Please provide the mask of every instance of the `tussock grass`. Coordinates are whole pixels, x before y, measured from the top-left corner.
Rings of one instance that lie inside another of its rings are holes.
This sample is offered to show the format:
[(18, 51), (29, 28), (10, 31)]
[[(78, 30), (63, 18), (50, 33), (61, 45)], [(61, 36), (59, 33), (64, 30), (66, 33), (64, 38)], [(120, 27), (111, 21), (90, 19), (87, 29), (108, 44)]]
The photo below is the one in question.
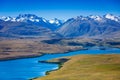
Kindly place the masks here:
[[(35, 79), (36, 80), (120, 80), (120, 55), (118, 54), (109, 54), (105, 55), (79, 55), (71, 57), (68, 57), (69, 61), (65, 62), (62, 67), (58, 70), (50, 72), (50, 74), (44, 77)], [(53, 61), (55, 61), (54, 59)]]

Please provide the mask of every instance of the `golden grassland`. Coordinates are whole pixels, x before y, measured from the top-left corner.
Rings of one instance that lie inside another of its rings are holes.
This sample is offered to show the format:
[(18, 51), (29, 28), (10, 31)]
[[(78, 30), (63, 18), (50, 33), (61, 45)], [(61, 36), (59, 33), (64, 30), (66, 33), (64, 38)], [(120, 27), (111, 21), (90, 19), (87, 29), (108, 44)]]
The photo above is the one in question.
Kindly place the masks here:
[[(69, 59), (71, 60), (69, 60), (63, 64), (63, 67), (62, 67), (58, 70), (50, 72), (50, 74), (44, 77), (38, 78), (34, 80), (120, 80), (120, 55), (118, 54), (108, 54), (106, 55), (79, 55), (71, 57), (66, 58)], [(55, 62), (60, 60), (57, 59), (55, 59), (49, 62)]]

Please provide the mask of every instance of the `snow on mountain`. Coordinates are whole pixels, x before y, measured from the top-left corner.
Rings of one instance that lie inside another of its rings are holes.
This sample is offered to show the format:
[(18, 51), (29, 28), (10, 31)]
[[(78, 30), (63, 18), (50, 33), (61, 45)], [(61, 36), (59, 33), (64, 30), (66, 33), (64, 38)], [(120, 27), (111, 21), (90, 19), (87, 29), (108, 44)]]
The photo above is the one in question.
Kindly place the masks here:
[(66, 37), (73, 37), (88, 36), (106, 36), (110, 34), (113, 34), (115, 32), (119, 34), (118, 32), (120, 31), (120, 22), (119, 17), (118, 17), (112, 15), (108, 15), (108, 14), (105, 16), (100, 17), (102, 16), (93, 16), (95, 15), (85, 17), (83, 16), (79, 16), (76, 18), (72, 18), (68, 20), (58, 29), (55, 31), (62, 35)]
[[(15, 17), (4, 17), (6, 16), (0, 17), (0, 24), (1, 30), (4, 26), (5, 27), (4, 30), (8, 30), (5, 32), (14, 32), (10, 34), (13, 34), (15, 31), (15, 34), (26, 35), (32, 35), (34, 34), (39, 35), (45, 33), (45, 34), (49, 34), (49, 32), (54, 32), (60, 35), (67, 37), (71, 37), (88, 36), (99, 36), (97, 35), (103, 36), (111, 34), (120, 32), (120, 16), (115, 16), (111, 14), (107, 14), (103, 16), (94, 15), (86, 16), (78, 16), (74, 18), (71, 18), (66, 21), (64, 20), (60, 20), (56, 18), (55, 19), (47, 20), (45, 18), (39, 17), (33, 14), (20, 14), (20, 15), (14, 18)], [(18, 22), (20, 23), (15, 23)], [(41, 31), (40, 33), (38, 32)], [(11, 22), (12, 20), (12, 24)], [(4, 21), (6, 22), (3, 22)]]
[[(65, 22), (67, 21), (65, 20), (60, 20), (56, 18), (49, 20), (44, 19), (46, 18), (39, 17), (33, 14), (22, 14), (18, 15), (18, 16), (14, 18), (15, 17), (4, 17), (6, 16), (0, 17), (0, 20), (6, 21), (19, 22), (26, 22), (41, 23), (45, 23), (50, 24), (55, 26), (59, 26)], [(93, 15), (92, 15), (85, 17), (87, 16), (78, 16), (75, 18), (72, 19), (86, 20), (92, 20), (90, 19), (101, 22), (106, 22), (106, 20), (112, 20), (118, 22), (120, 22), (120, 16), (115, 16), (111, 14), (107, 14), (103, 16)]]
[(96, 16), (90, 15), (92, 16), (88, 16), (91, 18), (98, 21), (102, 21), (102, 17), (101, 17), (97, 15)]
[(44, 22), (49, 22), (44, 18), (42, 18)]
[(16, 22), (16, 18), (12, 18), (11, 20), (12, 22)]
[(118, 17), (115, 16), (111, 14), (106, 14), (105, 17), (106, 18), (111, 20), (118, 21)]
[(16, 17), (16, 21), (19, 22), (25, 22), (29, 21), (34, 22), (40, 22), (40, 20), (41, 18), (35, 15), (31, 14), (20, 14), (20, 15)]
[(21, 14), (15, 19), (18, 21), (25, 21), (38, 22), (43, 22), (47, 23), (47, 20), (45, 18), (39, 17), (33, 14)]
[(62, 20), (60, 20), (56, 18), (54, 19), (49, 20), (49, 23), (58, 25), (58, 26), (62, 24), (63, 23)]
[(4, 21), (11, 21), (12, 19), (12, 17), (8, 17), (2, 16), (0, 19)]
[(69, 20), (74, 19), (84, 20), (88, 20), (88, 18), (84, 16), (77, 16), (77, 17), (69, 19)]
[(51, 20), (48, 21), (52, 24), (55, 23), (56, 23), (53, 19)]

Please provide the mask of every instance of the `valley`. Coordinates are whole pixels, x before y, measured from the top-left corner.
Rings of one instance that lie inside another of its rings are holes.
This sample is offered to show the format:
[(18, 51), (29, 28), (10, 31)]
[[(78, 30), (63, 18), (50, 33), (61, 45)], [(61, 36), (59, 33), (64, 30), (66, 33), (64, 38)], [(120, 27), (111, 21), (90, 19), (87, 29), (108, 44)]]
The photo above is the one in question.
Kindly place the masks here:
[[(119, 52), (120, 46), (120, 16), (116, 16), (111, 14), (107, 14), (102, 16), (93, 15), (87, 16), (79, 16), (65, 20), (61, 20), (56, 18), (54, 19), (48, 20), (42, 17), (39, 17), (33, 14), (21, 14), (16, 17), (0, 17), (0, 62), (1, 76), (2, 74), (1, 79), (14, 80), (26, 80), (30, 79), (41, 80), (78, 80), (78, 78), (81, 80), (94, 80), (98, 79), (101, 80), (103, 79), (108, 80), (112, 80), (114, 79), (119, 80), (120, 78), (118, 77), (119, 71), (119, 56), (120, 50)], [(59, 70), (51, 72), (51, 70), (55, 70), (57, 69)], [(11, 66), (11, 64), (14, 64), (15, 66)], [(9, 72), (9, 66), (11, 68)], [(7, 74), (11, 72), (11, 75)], [(93, 55), (88, 55), (88, 54), (92, 54)], [(70, 56), (71, 57), (66, 57), (66, 56)], [(64, 57), (65, 58), (60, 58), (60, 57)], [(2, 68), (6, 68), (5, 70)], [(86, 73), (86, 71), (88, 72), (90, 73)], [(112, 74), (112, 72), (114, 73), (116, 74)], [(44, 75), (49, 74), (46, 76)], [(77, 55), (80, 54), (82, 55)], [(77, 56), (72, 56), (75, 55)], [(23, 69), (20, 68), (22, 67)], [(3, 72), (5, 71), (6, 73)], [(107, 73), (108, 75), (105, 74)], [(41, 77), (44, 76), (46, 77)], [(98, 77), (101, 76), (103, 77)]]
[(0, 60), (5, 60), (28, 57), (33, 57), (42, 55), (48, 53), (46, 54), (59, 53), (63, 53), (78, 50), (88, 49), (92, 47), (97, 47), (103, 49), (105, 48), (103, 47), (115, 47), (120, 48), (120, 34), (119, 36), (120, 30), (120, 17), (111, 14), (107, 14), (103, 16), (89, 15), (91, 16), (78, 16), (74, 18), (71, 18), (65, 21), (66, 20), (61, 20), (56, 18), (54, 19), (48, 20), (42, 17), (39, 17), (33, 14), (21, 14), (16, 17), (0, 17)]

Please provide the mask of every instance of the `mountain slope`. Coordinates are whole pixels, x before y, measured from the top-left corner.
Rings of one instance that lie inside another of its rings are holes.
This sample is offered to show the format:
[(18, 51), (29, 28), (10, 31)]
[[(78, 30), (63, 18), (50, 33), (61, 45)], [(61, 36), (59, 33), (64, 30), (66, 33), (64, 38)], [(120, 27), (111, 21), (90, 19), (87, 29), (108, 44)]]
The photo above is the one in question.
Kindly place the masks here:
[[(1, 17), (0, 20), (7, 22), (20, 22), (29, 23), (36, 24), (36, 25), (45, 27), (50, 29), (53, 30), (57, 29), (62, 23), (65, 23), (63, 21), (56, 18), (51, 20), (46, 20), (45, 18), (39, 17), (33, 14), (21, 14), (16, 17), (12, 17), (8, 16), (10, 17), (4, 17), (6, 16)], [(52, 23), (51, 24), (51, 22), (52, 22)]]
[(20, 14), (19, 16), (15, 17), (5, 17), (5, 16), (0, 18), (0, 36), (4, 37), (21, 36), (38, 36), (55, 37), (55, 36), (58, 37), (62, 36), (67, 37), (82, 37), (80, 36), (89, 37), (99, 37), (99, 38), (103, 37), (107, 37), (107, 38), (112, 36), (113, 37), (120, 37), (119, 35), (120, 33), (120, 16), (115, 16), (111, 14), (107, 14), (103, 16), (93, 15), (91, 15), (86, 17), (82, 16), (77, 16), (79, 17), (69, 19), (66, 21), (57, 19), (57, 18), (49, 20), (45, 19), (46, 18), (39, 17), (33, 14)]
[(119, 18), (115, 17), (114, 18), (111, 14), (112, 17), (110, 17), (110, 14), (108, 14), (102, 17), (98, 16), (90, 16), (86, 17), (80, 16), (76, 18), (72, 18), (68, 20), (68, 21), (64, 23), (64, 25), (55, 32), (57, 32), (62, 35), (66, 37), (72, 37), (87, 36), (106, 36), (106, 37), (113, 33), (119, 34), (120, 28), (120, 22)]
[(43, 37), (41, 36), (46, 37), (55, 37), (60, 36), (56, 33), (55, 33), (48, 28), (44, 27), (41, 25), (34, 24), (30, 23), (18, 22), (8, 22), (0, 21), (0, 36), (3, 37), (14, 37), (29, 36), (38, 36)]

